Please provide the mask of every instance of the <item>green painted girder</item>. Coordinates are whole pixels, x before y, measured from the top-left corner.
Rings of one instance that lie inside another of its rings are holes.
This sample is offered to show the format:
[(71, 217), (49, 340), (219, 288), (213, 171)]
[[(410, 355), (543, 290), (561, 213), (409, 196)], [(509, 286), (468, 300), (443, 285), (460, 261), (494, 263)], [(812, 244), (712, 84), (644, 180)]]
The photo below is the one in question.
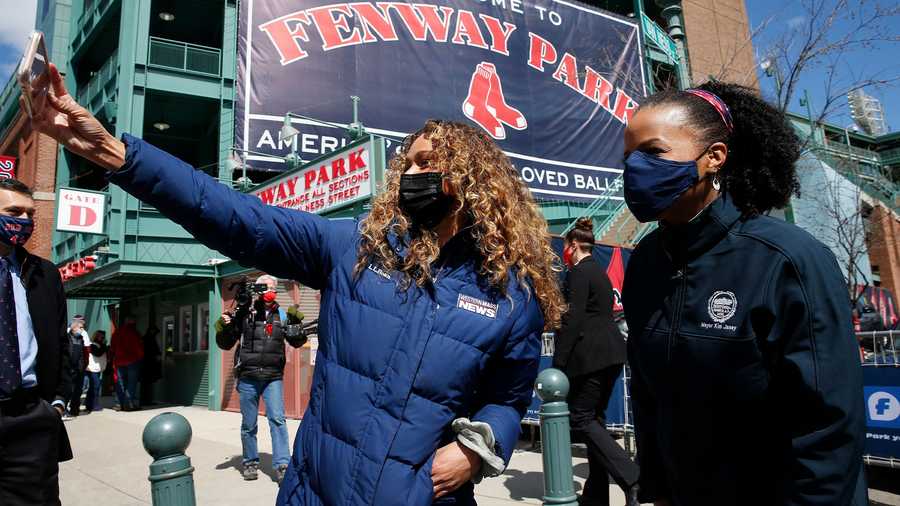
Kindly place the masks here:
[(120, 260), (115, 260), (94, 270), (90, 273), (67, 281), (63, 284), (68, 298), (91, 299), (128, 299), (196, 282), (202, 279), (212, 279), (216, 274), (214, 266), (202, 265), (191, 266), (153, 262), (143, 262)]
[(84, 49), (90, 47), (90, 43), (96, 38), (101, 31), (100, 28), (113, 20), (119, 11), (120, 4), (120, 0), (95, 0), (92, 6), (86, 11), (82, 13), (78, 20), (73, 21), (71, 49), (71, 59), (76, 60), (81, 56)]
[(193, 74), (177, 70), (158, 68), (149, 68), (137, 67), (134, 74), (134, 86), (165, 92), (182, 94), (213, 99), (221, 99), (232, 100), (230, 87), (223, 87), (220, 77)]

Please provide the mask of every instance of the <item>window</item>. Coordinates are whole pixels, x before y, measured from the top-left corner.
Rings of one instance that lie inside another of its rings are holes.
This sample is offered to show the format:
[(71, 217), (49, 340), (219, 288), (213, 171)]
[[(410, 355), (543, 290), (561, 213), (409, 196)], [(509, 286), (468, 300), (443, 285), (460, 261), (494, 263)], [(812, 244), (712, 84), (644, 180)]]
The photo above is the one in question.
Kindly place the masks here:
[(189, 305), (179, 307), (178, 330), (176, 345), (176, 351), (181, 352), (188, 352), (195, 351), (194, 343), (193, 339), (194, 335), (193, 314), (193, 306)]
[(196, 327), (198, 330), (198, 345), (196, 350), (201, 351), (207, 351), (209, 348), (209, 326), (210, 314), (209, 303), (204, 303), (197, 306), (197, 322)]
[(163, 318), (163, 334), (164, 348), (166, 353), (171, 353), (175, 351), (175, 340), (176, 334), (175, 323), (176, 319), (174, 315), (170, 315)]

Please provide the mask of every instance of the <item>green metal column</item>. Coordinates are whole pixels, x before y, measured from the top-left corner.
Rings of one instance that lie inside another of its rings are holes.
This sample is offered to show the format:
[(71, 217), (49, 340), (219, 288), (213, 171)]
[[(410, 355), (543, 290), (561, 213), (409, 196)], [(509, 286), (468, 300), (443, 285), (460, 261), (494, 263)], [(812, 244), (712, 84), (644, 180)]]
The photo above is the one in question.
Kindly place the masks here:
[(556, 505), (573, 506), (577, 505), (577, 497), (574, 491), (574, 485), (570, 433), (569, 412), (566, 400), (569, 390), (569, 381), (563, 372), (557, 369), (549, 368), (541, 372), (536, 381), (535, 391), (543, 402), (540, 411), (544, 488), (543, 502), (547, 505)]
[(196, 506), (193, 477), (194, 469), (189, 458), (183, 453), (189, 445), (192, 437), (192, 430), (190, 424), (182, 415), (168, 412), (156, 416), (148, 422), (144, 429), (142, 439), (145, 450), (154, 458), (148, 479), (151, 483), (152, 506)]
[(662, 15), (666, 22), (669, 35), (676, 43), (678, 49), (679, 61), (677, 67), (680, 89), (686, 89), (691, 87), (692, 79), (691, 80), (689, 60), (687, 56), (686, 39), (685, 33), (683, 27), (683, 19), (682, 15), (683, 11), (680, 0), (656, 0), (656, 4), (662, 8)]
[(209, 292), (209, 317), (208, 328), (208, 371), (209, 399), (208, 410), (220, 410), (222, 405), (221, 384), (221, 380), (222, 352), (216, 343), (215, 333), (215, 324), (223, 310), (218, 271), (218, 266), (215, 266), (215, 277), (211, 281), (211, 286)]

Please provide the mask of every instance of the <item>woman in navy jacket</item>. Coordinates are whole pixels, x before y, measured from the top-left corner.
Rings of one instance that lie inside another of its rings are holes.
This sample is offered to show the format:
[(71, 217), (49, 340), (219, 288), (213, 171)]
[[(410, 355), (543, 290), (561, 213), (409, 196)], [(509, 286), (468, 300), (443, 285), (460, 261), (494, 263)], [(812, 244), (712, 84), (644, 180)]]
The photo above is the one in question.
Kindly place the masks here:
[(486, 135), (466, 125), (432, 121), (406, 141), (385, 175), (386, 186), (374, 201), (371, 213), (360, 220), (327, 220), (312, 214), (263, 205), (259, 198), (235, 191), (152, 146), (126, 134), (119, 142), (67, 94), (56, 67), (51, 66), (53, 87), (47, 112), (33, 120), (35, 128), (56, 138), (70, 150), (112, 171), (109, 179), (179, 223), (202, 242), (245, 265), (322, 290), (318, 353), (309, 406), (304, 416), (277, 503), (295, 505), (379, 505), (474, 504), (472, 479), (502, 473), (516, 444), (520, 421), (531, 400), (543, 329), (557, 327), (564, 304), (558, 290), (546, 223), (508, 159)]
[(723, 83), (707, 83), (698, 89), (666, 92), (647, 98), (626, 129), (625, 198), (632, 213), (641, 221), (659, 220), (660, 228), (641, 242), (631, 257), (626, 274), (623, 298), (630, 333), (628, 346), (638, 450), (641, 501), (674, 506), (733, 505), (865, 505), (866, 497), (862, 457), (865, 424), (861, 371), (851, 321), (849, 295), (835, 257), (825, 246), (800, 229), (765, 213), (785, 206), (799, 187), (793, 166), (800, 153), (798, 139), (782, 113), (757, 97), (755, 90)]

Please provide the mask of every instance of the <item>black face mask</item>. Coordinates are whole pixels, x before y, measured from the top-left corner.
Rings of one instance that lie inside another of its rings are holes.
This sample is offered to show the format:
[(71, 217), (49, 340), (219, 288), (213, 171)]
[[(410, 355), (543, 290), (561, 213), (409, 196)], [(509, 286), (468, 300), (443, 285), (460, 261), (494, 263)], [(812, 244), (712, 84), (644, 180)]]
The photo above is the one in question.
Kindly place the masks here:
[(434, 172), (409, 175), (401, 175), (399, 194), (399, 207), (410, 219), (414, 227), (433, 228), (443, 220), (451, 210), (453, 199), (444, 193), (442, 187), (443, 174)]

